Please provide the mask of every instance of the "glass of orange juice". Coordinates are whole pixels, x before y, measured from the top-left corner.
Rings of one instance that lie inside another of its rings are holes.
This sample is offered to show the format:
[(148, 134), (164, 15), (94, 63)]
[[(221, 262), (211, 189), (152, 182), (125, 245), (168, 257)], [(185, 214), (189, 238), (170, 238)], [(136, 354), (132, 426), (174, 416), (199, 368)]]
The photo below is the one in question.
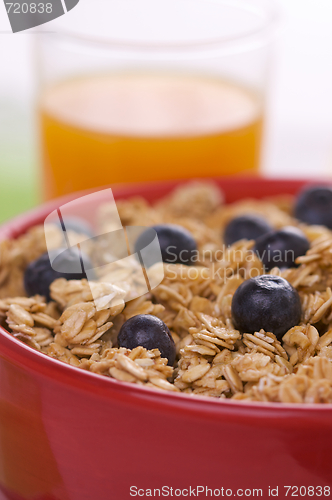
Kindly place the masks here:
[(37, 56), (40, 79), (38, 107), (40, 125), (44, 187), (44, 197), (49, 198), (83, 189), (98, 187), (109, 183), (227, 175), (241, 173), (256, 175), (259, 169), (272, 36), (276, 13), (271, 0), (81, 0), (75, 8), (53, 23), (54, 32), (46, 32), (38, 37)]

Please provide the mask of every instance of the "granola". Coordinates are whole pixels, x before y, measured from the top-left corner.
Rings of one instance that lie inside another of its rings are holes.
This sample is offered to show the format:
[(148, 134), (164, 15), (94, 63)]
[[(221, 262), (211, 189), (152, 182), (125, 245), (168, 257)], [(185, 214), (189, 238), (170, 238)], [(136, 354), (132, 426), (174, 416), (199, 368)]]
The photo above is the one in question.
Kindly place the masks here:
[[(292, 217), (292, 198), (283, 197), (261, 200), (246, 200), (224, 206), (222, 194), (214, 184), (196, 182), (178, 188), (152, 207), (140, 197), (118, 202), (119, 215), (124, 225), (147, 225), (170, 223), (181, 225), (191, 232), (197, 243), (198, 255), (194, 265), (164, 264), (164, 278), (161, 284), (141, 297), (130, 300), (131, 287), (126, 281), (126, 268), (119, 269), (118, 278), (111, 285), (103, 274), (95, 281), (56, 279), (50, 287), (51, 301), (47, 303), (43, 296), (26, 297), (23, 276), (27, 265), (46, 251), (43, 226), (36, 226), (15, 240), (2, 241), (0, 245), (0, 322), (15, 337), (48, 356), (90, 372), (150, 388), (223, 399), (286, 403), (332, 403), (332, 232), (325, 227), (304, 225)], [(251, 333), (240, 333), (232, 323), (231, 307), (233, 295), (244, 280), (264, 273), (262, 262), (252, 250), (254, 241), (241, 240), (226, 248), (223, 244), (223, 228), (233, 217), (248, 213), (260, 214), (276, 229), (291, 225), (302, 229), (310, 243), (310, 249), (296, 261), (297, 267), (286, 269), (273, 268), (268, 274), (282, 276), (300, 293), (302, 312), (301, 322), (286, 332), (280, 341), (273, 333), (262, 330)], [(175, 343), (177, 356), (174, 366), (168, 366), (166, 358), (162, 358), (158, 349), (145, 349), (141, 345), (131, 350), (118, 346), (117, 337), (122, 325), (137, 314), (154, 315), (167, 325)], [(109, 207), (105, 204), (99, 212), (99, 226), (103, 232), (111, 231), (108, 222)], [(53, 247), (60, 247), (62, 240), (61, 230), (54, 228)]]

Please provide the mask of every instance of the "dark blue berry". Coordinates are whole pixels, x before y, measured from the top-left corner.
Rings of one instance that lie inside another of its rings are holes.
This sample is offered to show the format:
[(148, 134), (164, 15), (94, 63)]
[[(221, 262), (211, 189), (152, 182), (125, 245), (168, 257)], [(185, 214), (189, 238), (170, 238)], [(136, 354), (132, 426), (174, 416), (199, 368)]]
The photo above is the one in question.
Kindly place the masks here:
[(251, 214), (237, 217), (231, 220), (226, 227), (224, 233), (224, 243), (228, 246), (242, 239), (251, 240), (255, 240), (264, 234), (273, 230), (266, 220), (261, 217)]
[(232, 302), (232, 315), (234, 326), (243, 333), (252, 333), (259, 332), (261, 328), (268, 332), (273, 332), (280, 341), (289, 329), (299, 324), (301, 317), (301, 304), (298, 292), (292, 287), (288, 281), (278, 276), (262, 275), (248, 280), (242, 283), (235, 292)]
[(81, 266), (83, 262), (84, 269), (92, 269), (92, 264), (87, 256), (82, 254), (82, 260), (77, 247), (67, 249), (62, 248), (51, 251), (50, 255), (53, 260), (52, 268), (48, 252), (44, 253), (41, 257), (30, 263), (25, 270), (24, 281), (25, 290), (29, 296), (38, 294), (45, 296), (48, 302), (50, 299), (50, 294), (49, 287), (52, 282), (59, 278), (64, 278), (68, 280), (80, 280), (87, 277)]
[(58, 220), (55, 224), (62, 230), (73, 231), (79, 234), (83, 234), (90, 238), (94, 238), (94, 233), (91, 226), (86, 220), (76, 216), (63, 216), (62, 220), (63, 224)]
[(139, 346), (141, 346), (149, 350), (155, 349), (159, 349), (162, 358), (168, 358), (168, 365), (173, 365), (175, 360), (176, 351), (174, 341), (166, 324), (158, 318), (152, 315), (139, 314), (128, 319), (122, 326), (118, 335), (118, 343), (119, 347), (124, 347), (128, 349), (133, 349)]
[[(163, 225), (156, 225), (149, 228), (140, 235), (135, 244), (135, 253), (146, 247), (153, 240), (156, 232), (157, 234), (160, 246), (162, 259), (164, 263), (182, 264), (191, 265), (195, 263), (195, 257), (197, 253), (197, 245), (195, 240), (190, 232), (181, 226), (170, 224), (165, 224)], [(154, 264), (154, 256), (151, 256), (151, 260), (150, 265)]]
[(296, 218), (308, 224), (315, 225), (323, 225), (331, 229), (332, 229), (332, 187), (324, 187), (316, 186), (307, 188), (306, 188), (300, 192), (295, 203), (294, 214)]
[(258, 238), (255, 245), (254, 249), (264, 265), (266, 271), (268, 271), (275, 267), (284, 268), (296, 267), (295, 262), (296, 258), (306, 254), (310, 246), (309, 242), (304, 233), (300, 229), (290, 226), (277, 231), (270, 232)]

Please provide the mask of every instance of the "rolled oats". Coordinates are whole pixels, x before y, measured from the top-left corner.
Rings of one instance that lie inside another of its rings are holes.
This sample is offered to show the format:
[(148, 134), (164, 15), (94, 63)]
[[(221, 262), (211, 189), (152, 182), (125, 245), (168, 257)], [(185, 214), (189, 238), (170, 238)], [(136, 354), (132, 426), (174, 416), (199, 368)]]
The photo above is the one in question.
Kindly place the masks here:
[[(105, 242), (91, 246), (95, 265), (104, 270), (95, 281), (57, 279), (50, 286), (51, 302), (47, 303), (42, 296), (26, 297), (23, 282), (24, 272), (28, 264), (46, 251), (43, 226), (36, 226), (15, 240), (3, 241), (0, 245), (0, 322), (7, 327), (13, 336), (53, 358), (94, 373), (145, 387), (224, 399), (231, 398), (241, 401), (257, 401), (281, 403), (332, 403), (332, 233), (327, 228), (302, 224), (292, 218), (292, 200), (288, 197), (271, 198), (267, 200), (244, 200), (224, 207), (221, 192), (212, 184), (195, 182), (179, 188), (152, 207), (142, 198), (119, 201), (117, 205), (123, 225), (153, 225), (159, 223), (180, 224), (191, 232), (197, 243), (198, 255), (194, 265), (164, 264), (164, 280), (159, 286), (138, 298), (132, 298), (128, 269), (120, 263), (115, 271), (112, 267), (113, 281), (109, 282), (106, 265), (109, 249)], [(261, 330), (253, 333), (236, 331), (232, 322), (231, 305), (234, 293), (246, 278), (264, 274), (262, 263), (253, 251), (254, 241), (241, 240), (227, 248), (223, 246), (223, 228), (233, 217), (247, 213), (262, 215), (275, 228), (293, 225), (303, 230), (310, 242), (310, 248), (306, 255), (297, 258), (297, 267), (287, 269), (274, 268), (269, 272), (287, 279), (299, 292), (302, 308), (301, 322), (286, 332), (281, 342), (272, 333)], [(170, 367), (157, 349), (148, 350), (140, 346), (132, 350), (117, 346), (117, 335), (124, 322), (137, 314), (150, 314), (158, 317), (168, 326), (176, 346), (177, 359), (174, 367)], [(109, 215), (115, 207), (106, 204), (99, 209), (99, 230), (104, 233), (112, 230)], [(56, 226), (49, 230), (54, 249), (62, 243), (62, 235)]]

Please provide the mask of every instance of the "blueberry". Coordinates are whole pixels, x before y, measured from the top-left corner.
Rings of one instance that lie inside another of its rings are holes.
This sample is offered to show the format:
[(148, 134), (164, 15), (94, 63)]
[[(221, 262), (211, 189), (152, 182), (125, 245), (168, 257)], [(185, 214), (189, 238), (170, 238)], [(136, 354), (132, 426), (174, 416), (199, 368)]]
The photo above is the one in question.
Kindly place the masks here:
[(270, 232), (258, 238), (255, 245), (254, 249), (264, 265), (266, 271), (270, 271), (273, 267), (286, 268), (294, 267), (296, 266), (295, 262), (296, 258), (305, 254), (309, 248), (309, 242), (304, 233), (300, 229), (290, 226), (277, 231)]
[(141, 314), (132, 317), (123, 324), (118, 335), (118, 343), (120, 347), (131, 349), (141, 346), (149, 350), (154, 349), (159, 349), (162, 358), (168, 358), (168, 365), (173, 365), (175, 360), (176, 351), (175, 344), (168, 328), (164, 322), (153, 315)]
[(308, 224), (315, 225), (323, 225), (332, 230), (332, 187), (324, 187), (316, 186), (312, 187), (306, 188), (300, 192), (295, 203), (294, 214), (296, 218)]
[(234, 326), (242, 332), (251, 333), (257, 332), (263, 329), (267, 332), (272, 332), (280, 340), (289, 329), (299, 324), (301, 317), (301, 304), (298, 292), (292, 287), (288, 281), (278, 276), (262, 275), (248, 280), (242, 283), (235, 292), (232, 302), (232, 315)]
[(54, 259), (52, 268), (48, 252), (45, 253), (27, 266), (24, 276), (24, 284), (26, 292), (29, 296), (38, 294), (46, 297), (48, 302), (50, 299), (49, 285), (55, 280), (59, 278), (64, 278), (68, 280), (80, 280), (87, 277), (85, 272), (81, 270), (81, 264), (83, 259), (84, 269), (92, 269), (92, 265), (89, 258), (84, 254), (81, 259), (77, 246), (69, 249), (60, 248), (50, 252), (51, 259)]
[[(154, 231), (157, 233), (158, 238), (161, 250), (162, 259), (164, 263), (184, 264), (191, 265), (195, 263), (195, 256), (197, 253), (197, 245), (191, 233), (180, 225), (165, 224), (163, 225), (156, 225), (149, 228), (140, 235), (135, 244), (135, 253), (146, 247), (152, 240), (155, 235)], [(156, 262), (151, 262), (152, 264)]]
[[(94, 238), (94, 233), (89, 223), (85, 219), (75, 216), (63, 216), (63, 221), (64, 227), (66, 231), (73, 231), (79, 234), (83, 234), (90, 238)], [(63, 227), (60, 221), (54, 223), (63, 231)]]
[(249, 214), (237, 217), (231, 220), (228, 224), (225, 229), (224, 236), (224, 241), (227, 246), (231, 245), (237, 241), (244, 239), (251, 240), (255, 240), (262, 235), (273, 230), (266, 220), (261, 217), (254, 215)]

